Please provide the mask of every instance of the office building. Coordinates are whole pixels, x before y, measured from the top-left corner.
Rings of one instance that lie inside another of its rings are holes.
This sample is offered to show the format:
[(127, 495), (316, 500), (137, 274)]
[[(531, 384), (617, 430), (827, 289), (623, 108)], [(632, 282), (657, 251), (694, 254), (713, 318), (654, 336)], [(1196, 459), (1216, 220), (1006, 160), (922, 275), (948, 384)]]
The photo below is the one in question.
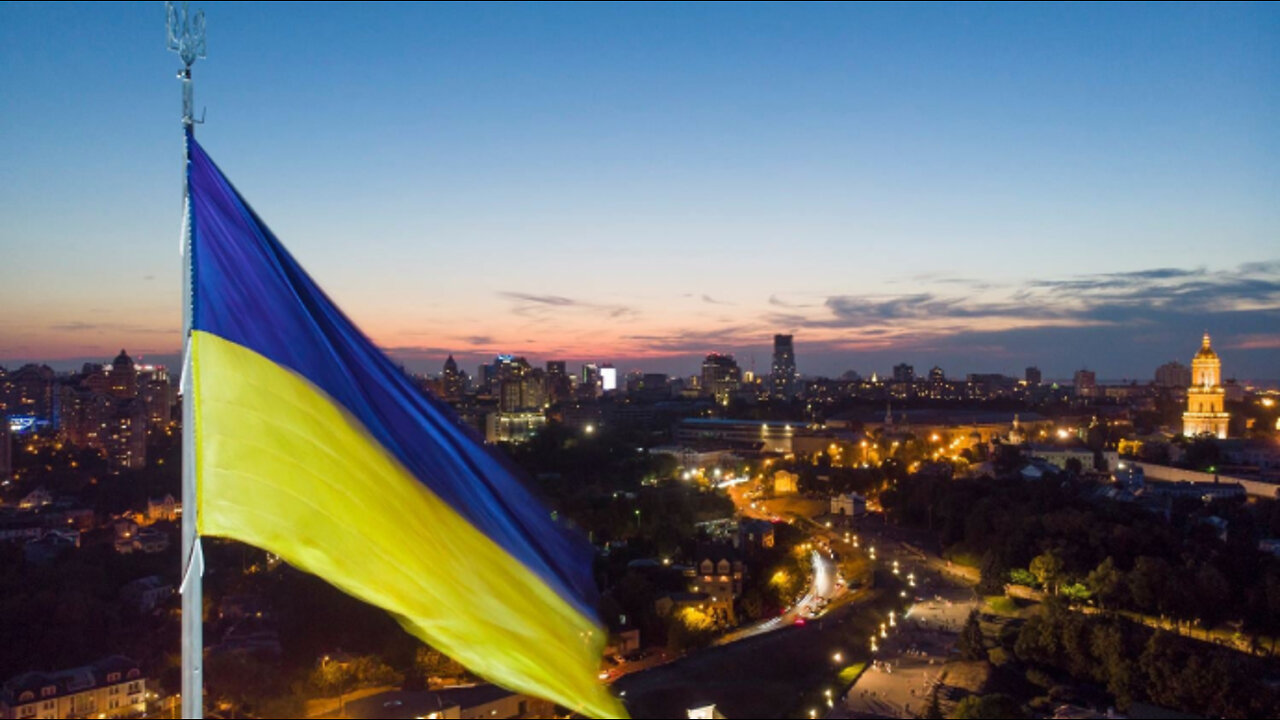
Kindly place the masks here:
[(798, 376), (792, 335), (786, 335), (776, 334), (774, 338), (774, 344), (770, 380), (772, 396), (791, 400), (796, 395)]

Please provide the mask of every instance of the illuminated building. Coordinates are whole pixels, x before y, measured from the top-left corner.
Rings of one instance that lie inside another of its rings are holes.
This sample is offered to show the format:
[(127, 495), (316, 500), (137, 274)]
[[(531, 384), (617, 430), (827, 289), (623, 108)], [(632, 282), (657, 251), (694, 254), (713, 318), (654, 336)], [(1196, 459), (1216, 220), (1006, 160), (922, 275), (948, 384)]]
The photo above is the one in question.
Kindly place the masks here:
[(113, 361), (108, 374), (108, 391), (117, 398), (126, 399), (138, 397), (137, 372), (134, 362), (123, 348)]
[(171, 390), (166, 371), (161, 367), (147, 367), (141, 376), (131, 359), (123, 350), (108, 369), (89, 364), (77, 381), (60, 386), (58, 392), (58, 424), (60, 436), (71, 444), (104, 452), (113, 471), (144, 468), (146, 464), (146, 444), (148, 428), (166, 426), (170, 420)]
[(163, 428), (171, 422), (171, 410), (173, 403), (172, 388), (166, 367), (160, 366), (141, 366), (138, 373), (138, 396), (146, 408), (147, 420), (150, 428)]
[(0, 689), (0, 718), (56, 718), (89, 717), (110, 718), (137, 717), (146, 712), (147, 683), (136, 662), (122, 656), (113, 656), (87, 666), (52, 673), (28, 672), (9, 679)]
[(567, 370), (565, 361), (548, 361), (546, 365), (547, 385), (547, 399), (550, 404), (557, 404), (571, 399), (572, 389), (572, 382)]
[(794, 351), (793, 336), (777, 334), (774, 338), (774, 344), (770, 380), (772, 394), (776, 397), (790, 399), (795, 397), (798, 376)]
[(0, 482), (4, 482), (10, 480), (12, 476), (12, 442), (11, 433), (8, 421), (4, 415), (0, 413)]
[(786, 454), (793, 452), (793, 440), (797, 432), (803, 430), (803, 426), (793, 426), (791, 422), (779, 421), (711, 419), (707, 418), (690, 418), (680, 421), (675, 430), (675, 440), (679, 446), (700, 448), (713, 447), (739, 450), (745, 452), (764, 452)]
[(741, 370), (732, 355), (725, 355), (717, 353), (712, 353), (707, 356), (702, 365), (701, 391), (704, 396), (714, 397), (717, 403), (723, 405), (728, 405), (731, 398), (739, 389), (741, 382)]
[(105, 429), (103, 444), (110, 464), (114, 470), (139, 469), (146, 466), (146, 433), (148, 422), (146, 406), (138, 398), (117, 403)]
[(42, 420), (49, 420), (53, 417), (55, 401), (54, 386), (55, 375), (52, 369), (42, 365), (28, 364), (0, 378), (0, 403), (6, 415), (31, 415)]
[(445, 361), (441, 378), (441, 383), (442, 397), (447, 400), (456, 400), (462, 397), (463, 389), (463, 377), (451, 353)]
[(615, 392), (618, 388), (618, 381), (617, 370), (610, 364), (606, 363), (599, 369), (602, 392), (609, 393)]
[(902, 363), (894, 366), (893, 371), (893, 382), (898, 383), (913, 383), (915, 378), (913, 365)]
[(1212, 348), (1209, 334), (1205, 332), (1201, 348), (1192, 360), (1192, 382), (1187, 395), (1187, 410), (1183, 415), (1183, 434), (1187, 436), (1208, 435), (1219, 438), (1226, 438), (1230, 416), (1224, 409), (1225, 392), (1221, 382), (1221, 361)]
[(1027, 385), (1032, 387), (1039, 386), (1042, 382), (1042, 375), (1041, 371), (1038, 367), (1032, 366), (1026, 368), (1024, 378)]
[(593, 399), (598, 397), (601, 393), (601, 381), (599, 368), (593, 363), (583, 364), (581, 371), (581, 381), (578, 387), (578, 395), (580, 399)]
[(493, 443), (505, 442), (516, 443), (526, 442), (547, 426), (546, 416), (541, 412), (531, 412), (513, 411), (507, 412), (490, 413), (486, 418), (485, 436), (486, 442)]
[(1073, 382), (1076, 397), (1081, 398), (1091, 398), (1096, 396), (1097, 392), (1096, 373), (1086, 369), (1082, 369), (1075, 372)]

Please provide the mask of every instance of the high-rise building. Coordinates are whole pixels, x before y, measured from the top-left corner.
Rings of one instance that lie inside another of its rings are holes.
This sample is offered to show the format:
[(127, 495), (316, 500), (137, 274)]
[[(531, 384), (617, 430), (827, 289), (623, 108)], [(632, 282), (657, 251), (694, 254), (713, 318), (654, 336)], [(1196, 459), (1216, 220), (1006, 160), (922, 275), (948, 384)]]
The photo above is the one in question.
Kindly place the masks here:
[(461, 398), (463, 393), (463, 377), (453, 356), (449, 354), (444, 364), (441, 377), (441, 388), (444, 399), (449, 400), (457, 400)]
[(741, 381), (741, 371), (733, 356), (716, 353), (712, 353), (707, 356), (702, 366), (701, 385), (701, 393), (705, 396), (715, 397), (716, 402), (722, 405), (728, 405), (733, 394), (738, 391)]
[(1042, 384), (1042, 374), (1040, 369), (1035, 366), (1030, 366), (1025, 369), (1024, 379), (1027, 385), (1034, 387)]
[(136, 398), (138, 394), (137, 379), (137, 372), (134, 362), (123, 348), (113, 361), (109, 370), (108, 381), (109, 392), (116, 397), (122, 399), (129, 399)]
[(12, 475), (12, 439), (8, 419), (3, 413), (0, 413), (0, 482), (5, 482), (11, 479)]
[(30, 415), (42, 420), (52, 420), (55, 403), (55, 375), (52, 369), (43, 365), (28, 364), (6, 375), (0, 388), (0, 405), (4, 405), (4, 412), (9, 415)]
[(171, 410), (173, 403), (170, 379), (165, 366), (142, 366), (138, 371), (137, 379), (138, 397), (145, 406), (149, 429), (165, 428), (171, 422)]
[(796, 394), (798, 376), (794, 352), (793, 335), (775, 334), (770, 380), (772, 394), (776, 397), (788, 399), (794, 398)]
[(1085, 369), (1082, 369), (1075, 372), (1073, 380), (1073, 384), (1076, 397), (1091, 398), (1097, 396), (1096, 372)]
[(565, 361), (547, 361), (546, 367), (548, 403), (557, 404), (569, 400), (572, 393), (572, 385)]
[(943, 369), (935, 365), (929, 372), (929, 381), (932, 383), (943, 383), (947, 380)]
[(502, 355), (495, 360), (498, 390), (499, 410), (504, 413), (525, 412), (541, 412), (545, 403), (545, 373), (533, 369), (525, 358)]
[(1154, 378), (1156, 386), (1163, 388), (1177, 388), (1184, 389), (1192, 386), (1192, 370), (1178, 362), (1174, 361), (1162, 365), (1156, 369)]
[(915, 379), (913, 366), (905, 363), (902, 363), (894, 366), (893, 371), (893, 381), (896, 383), (911, 383)]
[(146, 405), (139, 399), (120, 400), (115, 404), (114, 411), (106, 427), (104, 444), (109, 463), (113, 470), (140, 469), (146, 467), (146, 443), (148, 420)]
[(1210, 335), (1206, 332), (1202, 341), (1202, 347), (1193, 358), (1191, 367), (1192, 383), (1188, 390), (1188, 409), (1183, 415), (1183, 434), (1187, 436), (1208, 435), (1222, 439), (1227, 437), (1230, 415), (1225, 410), (1225, 391), (1221, 382), (1221, 361), (1211, 346)]
[(582, 366), (580, 377), (581, 381), (578, 387), (578, 394), (581, 399), (593, 399), (599, 397), (602, 391), (601, 386), (601, 382), (600, 371), (597, 365), (593, 363), (587, 363)]
[(618, 379), (617, 370), (610, 364), (606, 363), (600, 367), (600, 379), (602, 391), (607, 393), (614, 392), (618, 389)]

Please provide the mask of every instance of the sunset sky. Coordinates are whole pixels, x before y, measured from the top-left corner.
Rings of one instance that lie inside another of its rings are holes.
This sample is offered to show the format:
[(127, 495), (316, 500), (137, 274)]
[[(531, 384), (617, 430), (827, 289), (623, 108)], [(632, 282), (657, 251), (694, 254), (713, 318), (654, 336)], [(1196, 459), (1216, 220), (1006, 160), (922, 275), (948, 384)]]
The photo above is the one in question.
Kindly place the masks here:
[[(246, 4), (206, 2), (209, 56), (195, 67), (200, 142), (304, 266), (370, 336), (413, 370), (436, 372), (449, 351), (469, 370), (499, 352), (689, 374), (708, 351), (733, 352), (745, 367), (767, 372), (772, 334), (794, 332), (799, 369), (804, 374), (884, 373), (901, 361), (958, 375), (1039, 367), (1054, 379), (1087, 365), (1104, 378), (1148, 378), (1163, 361), (1189, 362), (1205, 329), (1212, 333), (1229, 378), (1280, 379), (1280, 5), (514, 5)], [(0, 366), (39, 360), (63, 369), (128, 351), (172, 363), (180, 345), (180, 61), (165, 50), (163, 3), (0, 4)]]

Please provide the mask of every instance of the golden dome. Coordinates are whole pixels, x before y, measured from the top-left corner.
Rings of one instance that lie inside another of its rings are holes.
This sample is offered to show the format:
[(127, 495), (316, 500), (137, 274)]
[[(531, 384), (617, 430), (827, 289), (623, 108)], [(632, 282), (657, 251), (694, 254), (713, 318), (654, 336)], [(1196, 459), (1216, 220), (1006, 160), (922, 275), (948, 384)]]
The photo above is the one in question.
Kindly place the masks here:
[(1213, 361), (1218, 359), (1217, 353), (1211, 348), (1210, 335), (1206, 332), (1203, 338), (1202, 346), (1198, 353), (1195, 355), (1195, 359), (1200, 360), (1208, 359)]

